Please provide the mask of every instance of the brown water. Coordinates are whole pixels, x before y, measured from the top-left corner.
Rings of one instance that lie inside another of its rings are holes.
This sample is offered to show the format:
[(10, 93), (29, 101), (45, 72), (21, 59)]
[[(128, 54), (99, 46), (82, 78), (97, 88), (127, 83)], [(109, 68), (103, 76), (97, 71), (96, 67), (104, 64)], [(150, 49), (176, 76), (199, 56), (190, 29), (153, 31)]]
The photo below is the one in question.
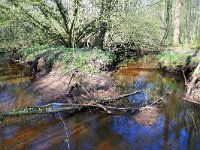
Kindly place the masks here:
[[(154, 92), (134, 95), (129, 97), (127, 101), (138, 104), (146, 102), (148, 103), (150, 97), (154, 97), (156, 98), (165, 94), (170, 90), (171, 94), (166, 99), (166, 104), (160, 106), (160, 110), (157, 118), (154, 124), (148, 125), (143, 125), (136, 122), (133, 116), (121, 115), (115, 115), (93, 114), (89, 112), (83, 112), (76, 114), (67, 116), (62, 114), (38, 116), (30, 116), (15, 118), (9, 118), (0, 124), (0, 149), (60, 149), (62, 150), (67, 148), (69, 142), (70, 149), (87, 150), (94, 149), (105, 150), (120, 149), (118, 150), (131, 149), (135, 150), (158, 149), (166, 150), (164, 149), (192, 149), (190, 150), (200, 149), (200, 137), (198, 133), (200, 121), (199, 112), (199, 107), (186, 104), (180, 101), (181, 96), (184, 91), (184, 86), (182, 77), (161, 72), (156, 69), (157, 65), (154, 60), (146, 60), (145, 58), (140, 61), (123, 64), (120, 65), (123, 66), (114, 75), (119, 88), (123, 91), (131, 91), (135, 89), (149, 89)], [(19, 64), (11, 62), (1, 58), (0, 67), (0, 111), (6, 111), (14, 108), (18, 109), (34, 105), (39, 105), (45, 101), (38, 95), (34, 93), (31, 88), (31, 79), (25, 67)], [(63, 120), (59, 118), (62, 116)]]

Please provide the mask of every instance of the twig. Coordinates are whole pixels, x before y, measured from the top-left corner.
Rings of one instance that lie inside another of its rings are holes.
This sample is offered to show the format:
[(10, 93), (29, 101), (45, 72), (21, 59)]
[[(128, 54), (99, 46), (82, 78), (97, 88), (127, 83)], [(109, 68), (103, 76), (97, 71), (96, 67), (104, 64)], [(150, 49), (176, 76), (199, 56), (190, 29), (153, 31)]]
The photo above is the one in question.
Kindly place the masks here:
[(164, 96), (165, 97), (167, 96), (165, 95), (159, 98), (149, 105), (150, 106), (152, 106), (156, 104), (161, 100), (163, 100)]
[(186, 85), (188, 85), (188, 80), (186, 78), (185, 74), (185, 70), (182, 69), (182, 73), (184, 78), (185, 84)]
[(92, 103), (106, 111), (108, 114), (111, 114), (111, 111), (109, 111), (102, 105), (95, 102), (92, 102)]
[(195, 101), (191, 100), (183, 99), (183, 101), (190, 102), (191, 103), (200, 105), (200, 102)]
[(67, 138), (65, 141), (67, 144), (68, 150), (70, 150), (69, 139), (69, 137), (67, 125), (59, 112), (58, 113), (59, 117), (63, 124), (65, 133)]
[(69, 94), (71, 90), (69, 89), (71, 82), (73, 78), (74, 76), (75, 78), (75, 72), (77, 71), (75, 71), (71, 74), (70, 81), (69, 79), (67, 90), (68, 90), (67, 94)]
[(143, 90), (138, 90), (140, 91), (135, 91), (130, 93), (117, 96), (113, 97), (104, 98), (100, 99), (96, 99), (96, 102), (99, 103), (104, 103), (111, 102), (115, 101), (115, 102), (120, 99), (133, 95), (144, 92)]
[(86, 92), (89, 96), (91, 98), (95, 98), (94, 95), (89, 92), (85, 87), (86, 86), (80, 86), (84, 92)]
[(145, 109), (155, 105), (156, 104), (161, 100), (165, 100), (163, 98), (167, 96), (165, 95), (159, 98), (149, 105), (139, 108), (140, 112), (141, 111)]
[(197, 132), (198, 134), (199, 132), (197, 126), (195, 122), (194, 113), (192, 111), (192, 115), (191, 113), (193, 123)]

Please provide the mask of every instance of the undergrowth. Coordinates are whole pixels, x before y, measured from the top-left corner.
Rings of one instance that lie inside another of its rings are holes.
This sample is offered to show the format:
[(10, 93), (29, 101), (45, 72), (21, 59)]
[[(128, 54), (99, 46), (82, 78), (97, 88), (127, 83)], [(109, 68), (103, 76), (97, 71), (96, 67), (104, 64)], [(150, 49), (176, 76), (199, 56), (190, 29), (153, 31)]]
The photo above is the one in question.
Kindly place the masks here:
[(35, 46), (31, 48), (27, 48), (21, 49), (21, 52), (23, 56), (24, 61), (29, 61), (33, 60), (38, 57), (44, 57), (46, 65), (46, 66), (51, 67), (55, 61), (59, 61), (63, 63), (65, 65), (60, 69), (62, 69), (64, 73), (68, 73), (72, 72), (76, 70), (82, 71), (86, 73), (97, 73), (101, 71), (99, 70), (106, 69), (106, 67), (111, 66), (112, 64), (115, 60), (115, 56), (107, 50), (103, 50), (96, 48), (90, 49), (78, 48), (72, 49), (74, 48), (67, 48), (63, 46), (53, 46), (43, 45), (41, 46)]
[(188, 65), (192, 66), (195, 66), (198, 62), (199, 61), (198, 58), (194, 57), (192, 53), (183, 52), (179, 51), (181, 52), (173, 51), (165, 51), (158, 54), (157, 58), (160, 63), (165, 67), (174, 67), (172, 68), (183, 67)]

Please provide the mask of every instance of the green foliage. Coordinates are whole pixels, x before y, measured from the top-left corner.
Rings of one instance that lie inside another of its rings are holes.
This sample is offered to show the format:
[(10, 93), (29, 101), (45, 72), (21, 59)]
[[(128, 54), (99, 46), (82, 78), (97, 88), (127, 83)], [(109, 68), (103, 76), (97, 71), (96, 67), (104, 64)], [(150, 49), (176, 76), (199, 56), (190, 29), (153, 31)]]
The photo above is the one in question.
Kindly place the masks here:
[(200, 42), (198, 42), (200, 38), (200, 27), (199, 23), (200, 19), (200, 14), (199, 16), (200, 8), (199, 1), (195, 0), (187, 1), (189, 0), (183, 0), (182, 3), (183, 3), (181, 11), (181, 24), (180, 22), (181, 27), (180, 32), (182, 33), (181, 42), (184, 45), (189, 45), (195, 47), (195, 48), (200, 46)]
[[(42, 45), (46, 44), (51, 45), (62, 45), (66, 47), (71, 47), (97, 46), (102, 45), (107, 48), (116, 43), (126, 43), (130, 44), (132, 49), (139, 48), (146, 48), (153, 49), (164, 45), (168, 45), (172, 44), (173, 36), (173, 9), (175, 5), (174, 1), (170, 0), (161, 1), (157, 0), (140, 1), (136, 0), (86, 0), (74, 0), (70, 1), (58, 0), (50, 0), (46, 1), (40, 0), (9, 0), (1, 2), (0, 9), (0, 49), (8, 49), (30, 47), (37, 45)], [(191, 45), (193, 43), (195, 47), (199, 47), (200, 43), (199, 36), (199, 17), (198, 13), (200, 8), (196, 1), (190, 1), (183, 0), (183, 6), (181, 12), (181, 35), (180, 39), (183, 46), (185, 44)]]
[(157, 56), (158, 60), (165, 66), (167, 67), (171, 66), (175, 68), (176, 67), (184, 66), (186, 64), (187, 56), (187, 55), (182, 53), (171, 51), (165, 51), (163, 52)]
[(192, 56), (192, 53), (183, 52), (169, 51), (165, 51), (161, 53), (157, 56), (158, 61), (162, 63), (163, 66), (168, 67), (172, 67), (174, 68), (186, 66), (187, 64), (194, 65), (198, 62), (198, 58)]
[(15, 1), (15, 3), (11, 2), (7, 2), (0, 5), (0, 49), (11, 50), (14, 48), (18, 49), (24, 47), (31, 46), (37, 44), (43, 44), (48, 42), (52, 42), (49, 37), (49, 36), (43, 34), (36, 28), (27, 21), (23, 15), (24, 15), (21, 11), (16, 4), (17, 3), (21, 4), (22, 2)]
[[(128, 8), (124, 8), (121, 10), (116, 10), (115, 14), (112, 18), (112, 27), (110, 31), (110, 35), (111, 33), (114, 41), (115, 42), (119, 42), (128, 43), (126, 42), (134, 43), (136, 47), (143, 48), (154, 48), (159, 46), (161, 42), (164, 31), (161, 27), (162, 23), (162, 21), (160, 13), (159, 13), (162, 7), (160, 5), (149, 8), (148, 9), (143, 6), (143, 7), (135, 1), (129, 4), (129, 2), (128, 1), (126, 2), (130, 5), (126, 7)], [(140, 7), (141, 9), (137, 8)]]
[[(11, 42), (14, 45), (20, 45), (16, 47), (31, 46), (37, 44), (51, 43), (52, 44), (61, 44), (67, 47), (78, 47), (98, 31), (96, 28), (96, 23), (98, 19), (98, 16), (91, 16), (92, 11), (88, 12), (86, 4), (81, 1), (73, 0), (71, 4), (70, 2), (67, 6), (64, 1), (51, 1), (51, 0), (47, 2), (39, 0), (31, 0), (27, 1), (7, 1), (3, 3), (0, 7), (0, 15), (0, 20), (4, 23), (0, 23), (0, 38), (4, 40), (0, 42), (0, 47), (8, 47)], [(12, 35), (8, 34), (12, 33)]]
[(34, 59), (41, 54), (45, 52), (49, 51), (49, 46), (47, 45), (36, 45), (36, 46), (29, 48), (24, 48), (20, 50), (21, 54), (22, 54), (25, 61), (29, 61)]
[(194, 44), (193, 42), (193, 47), (196, 48), (200, 48), (200, 37), (196, 38)]
[(102, 69), (105, 67), (111, 66), (112, 64), (115, 60), (115, 56), (108, 51), (104, 50), (101, 50), (97, 48), (89, 49), (71, 48), (67, 48), (63, 46), (56, 46), (40, 45), (36, 45), (38, 46), (33, 46), (35, 47), (21, 49), (21, 52), (25, 61), (28, 61), (33, 60), (39, 56), (41, 56), (45, 58), (46, 66), (48, 67), (52, 67), (52, 64), (56, 61), (58, 60), (64, 63), (63, 70), (66, 74), (67, 73), (77, 70), (82, 71), (86, 73), (97, 73)]
[(76, 70), (80, 70), (85, 72), (86, 73), (97, 73), (102, 69), (105, 67), (111, 66), (112, 64), (115, 60), (115, 56), (107, 51), (103, 51), (97, 48), (93, 48), (95, 49), (77, 49), (73, 51), (66, 51), (64, 55), (64, 60), (66, 63), (65, 69), (64, 67), (65, 72), (70, 72)]

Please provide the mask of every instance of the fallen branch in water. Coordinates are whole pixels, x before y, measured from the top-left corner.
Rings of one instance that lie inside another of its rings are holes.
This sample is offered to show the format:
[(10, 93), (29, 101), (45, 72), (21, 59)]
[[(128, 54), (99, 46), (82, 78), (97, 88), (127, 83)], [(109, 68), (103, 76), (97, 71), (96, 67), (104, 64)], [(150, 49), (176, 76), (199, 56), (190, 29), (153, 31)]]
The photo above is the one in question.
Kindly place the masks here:
[(161, 97), (156, 100), (151, 104), (148, 106), (152, 106), (156, 104), (165, 98), (167, 95), (165, 95)]
[[(139, 91), (137, 91), (135, 92), (121, 95), (116, 97), (112, 97), (104, 99), (102, 99), (104, 104), (103, 105), (99, 99), (98, 98), (99, 102), (92, 100), (86, 103), (80, 104), (61, 103), (52, 103), (45, 105), (42, 106), (28, 107), (23, 110), (15, 111), (9, 111), (0, 113), (0, 121), (2, 121), (7, 117), (27, 115), (44, 114), (54, 114), (60, 112), (65, 112), (70, 113), (79, 111), (83, 108), (98, 108), (104, 110), (107, 114), (111, 114), (113, 110), (114, 111), (126, 111), (130, 113), (133, 113), (140, 110), (141, 107), (134, 108), (126, 107), (128, 108), (123, 108), (108, 106), (105, 105), (105, 102), (116, 100), (132, 95), (139, 93)], [(162, 100), (166, 95), (153, 102), (149, 105), (145, 106), (148, 107), (153, 106)], [(145, 108), (144, 106), (143, 108)]]
[[(73, 104), (57, 103), (53, 103), (46, 105), (42, 106), (30, 107), (23, 109), (25, 110), (13, 111), (9, 111), (0, 113), (0, 119), (1, 123), (6, 117), (18, 116), (27, 115), (46, 114), (54, 114), (60, 112), (65, 112), (70, 113), (74, 112), (79, 111), (83, 108), (87, 108), (89, 107), (94, 108), (98, 108), (103, 109), (106, 113), (111, 114), (111, 110), (122, 110), (120, 111), (129, 110), (125, 108), (121, 108), (106, 106), (104, 106), (95, 102), (88, 102), (90, 103), (82, 104)], [(111, 109), (109, 110), (107, 109)]]
[(139, 109), (141, 111), (145, 109), (153, 106), (160, 102), (162, 99), (165, 103), (164, 99), (167, 95), (167, 94), (163, 96), (154, 101), (149, 105), (142, 107)]
[(190, 102), (191, 103), (200, 105), (200, 102), (195, 101), (191, 100), (183, 99), (183, 101)]
[(94, 102), (101, 103), (108, 103), (109, 101), (109, 103), (114, 101), (115, 103), (116, 101), (129, 96), (144, 92), (144, 90), (137, 90), (139, 91), (135, 91), (130, 93), (117, 96), (113, 97), (103, 98), (101, 99), (95, 98), (96, 101)]

